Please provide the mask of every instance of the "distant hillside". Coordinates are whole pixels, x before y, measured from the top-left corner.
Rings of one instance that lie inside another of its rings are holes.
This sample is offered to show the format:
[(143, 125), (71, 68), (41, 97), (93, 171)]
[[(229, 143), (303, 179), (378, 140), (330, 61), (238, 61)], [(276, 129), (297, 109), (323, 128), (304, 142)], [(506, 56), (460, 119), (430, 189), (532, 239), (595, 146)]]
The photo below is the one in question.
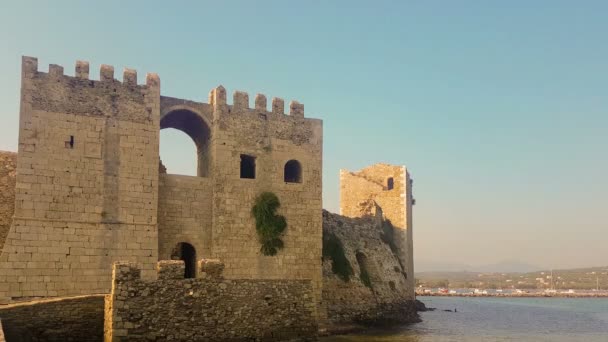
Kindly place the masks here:
[(558, 289), (594, 289), (598, 287), (601, 289), (608, 289), (608, 266), (594, 267), (585, 268), (553, 270), (553, 279), (551, 276), (551, 270), (542, 270), (530, 272), (416, 272), (416, 278), (417, 284), (426, 287), (476, 288), (492, 289), (497, 288), (528, 289), (544, 289), (552, 287)]
[(503, 273), (526, 272), (533, 272), (541, 269), (541, 267), (524, 263), (516, 260), (507, 260), (492, 264), (474, 266), (465, 264), (451, 263), (423, 260), (417, 260), (415, 266), (416, 273), (423, 272), (499, 272)]

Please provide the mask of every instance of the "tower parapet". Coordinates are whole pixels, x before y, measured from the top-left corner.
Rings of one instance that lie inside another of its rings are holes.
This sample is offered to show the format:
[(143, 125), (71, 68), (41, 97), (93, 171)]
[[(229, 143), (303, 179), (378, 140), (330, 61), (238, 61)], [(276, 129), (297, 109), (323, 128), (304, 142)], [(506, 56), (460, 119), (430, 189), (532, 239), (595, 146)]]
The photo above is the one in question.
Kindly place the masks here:
[(267, 107), (267, 97), (263, 94), (256, 94), (253, 108), (250, 107), (249, 100), (249, 93), (242, 91), (234, 91), (233, 96), (232, 105), (228, 104), (226, 95), (227, 91), (224, 87), (220, 85), (209, 92), (208, 103), (212, 106), (215, 118), (221, 118), (223, 115), (251, 113), (263, 114), (268, 118), (287, 118), (289, 117), (299, 119), (304, 119), (304, 105), (299, 102), (294, 100), (289, 103), (289, 112), (286, 116), (285, 107), (285, 101), (281, 98), (273, 97), (270, 110)]
[[(68, 80), (72, 79), (86, 80), (94, 83), (89, 83), (89, 86), (94, 88), (97, 82), (110, 82), (132, 86), (137, 86), (142, 87), (151, 86), (151, 84), (137, 85), (137, 71), (130, 68), (124, 68), (123, 75), (123, 81), (121, 82), (115, 79), (114, 74), (114, 66), (103, 64), (100, 66), (99, 75), (99, 81), (89, 79), (90, 71), (90, 62), (79, 60), (75, 63), (74, 76), (65, 75), (63, 66), (55, 64), (49, 64), (48, 73), (38, 70), (38, 59), (34, 57), (24, 56), (22, 58), (22, 74), (23, 78), (33, 78), (36, 76), (43, 78), (47, 76), (54, 77), (62, 77)], [(155, 86), (160, 86), (159, 81)]]

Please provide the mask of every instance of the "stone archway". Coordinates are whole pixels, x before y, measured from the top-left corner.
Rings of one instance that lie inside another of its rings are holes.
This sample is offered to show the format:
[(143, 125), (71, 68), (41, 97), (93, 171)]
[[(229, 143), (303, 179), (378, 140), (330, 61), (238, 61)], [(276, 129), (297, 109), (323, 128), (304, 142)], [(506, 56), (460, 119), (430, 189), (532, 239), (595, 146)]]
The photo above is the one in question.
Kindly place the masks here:
[(203, 119), (201, 115), (191, 110), (183, 108), (178, 108), (169, 111), (161, 117), (160, 124), (160, 130), (170, 128), (176, 129), (188, 135), (195, 143), (197, 151), (197, 176), (201, 177), (205, 177), (209, 176), (210, 170), (210, 145), (211, 129), (207, 122)]
[(183, 260), (185, 265), (185, 271), (184, 278), (196, 278), (196, 251), (194, 247), (190, 244), (185, 242), (179, 242), (174, 248), (171, 253), (171, 260)]

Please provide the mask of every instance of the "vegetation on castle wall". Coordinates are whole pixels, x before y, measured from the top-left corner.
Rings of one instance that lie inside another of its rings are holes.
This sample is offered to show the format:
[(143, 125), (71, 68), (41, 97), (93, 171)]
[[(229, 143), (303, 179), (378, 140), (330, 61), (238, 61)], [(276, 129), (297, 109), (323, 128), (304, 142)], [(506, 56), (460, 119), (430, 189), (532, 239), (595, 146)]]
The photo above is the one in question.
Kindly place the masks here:
[(259, 242), (261, 243), (261, 254), (268, 256), (273, 256), (277, 254), (279, 249), (283, 248), (284, 244), (280, 237), (287, 226), (285, 217), (281, 215), (276, 215), (276, 211), (280, 206), (280, 202), (277, 196), (271, 192), (264, 192), (257, 197), (251, 211), (252, 215), (255, 219)]
[(346, 257), (342, 243), (336, 235), (332, 233), (323, 234), (323, 242), (322, 251), (323, 259), (328, 258), (332, 260), (332, 272), (338, 276), (341, 279), (346, 282), (350, 280), (350, 276), (353, 275), (353, 270), (350, 263)]

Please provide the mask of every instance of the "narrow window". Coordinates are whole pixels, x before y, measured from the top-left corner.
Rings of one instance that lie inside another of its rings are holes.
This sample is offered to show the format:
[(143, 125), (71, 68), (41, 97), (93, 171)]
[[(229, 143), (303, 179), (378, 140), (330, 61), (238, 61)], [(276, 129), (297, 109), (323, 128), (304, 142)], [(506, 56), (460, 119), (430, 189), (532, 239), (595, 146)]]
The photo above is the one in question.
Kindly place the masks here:
[(389, 177), (387, 180), (387, 190), (392, 190), (394, 187), (394, 181), (393, 177)]
[(284, 181), (290, 183), (301, 183), (302, 181), (302, 172), (300, 163), (296, 160), (290, 160), (285, 164), (284, 169)]
[(240, 170), (240, 178), (253, 179), (255, 179), (255, 157), (247, 155), (241, 155)]
[(74, 146), (74, 137), (75, 136), (71, 135), (69, 140), (67, 141), (65, 141), (65, 147), (68, 148), (72, 149)]

